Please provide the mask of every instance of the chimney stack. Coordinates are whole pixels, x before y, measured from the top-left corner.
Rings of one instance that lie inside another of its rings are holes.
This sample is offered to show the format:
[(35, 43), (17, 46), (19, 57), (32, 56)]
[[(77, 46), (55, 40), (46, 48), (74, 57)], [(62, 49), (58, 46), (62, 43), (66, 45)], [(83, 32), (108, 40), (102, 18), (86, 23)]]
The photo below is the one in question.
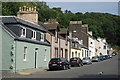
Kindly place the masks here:
[(60, 24), (58, 23), (56, 18), (51, 18), (47, 20), (49, 21), (48, 22), (44, 22), (44, 24)]
[(82, 21), (70, 21), (70, 24), (82, 24)]
[(83, 27), (88, 27), (88, 24), (84, 24), (84, 25), (81, 26)]
[(32, 22), (36, 24), (38, 24), (38, 12), (36, 10), (36, 6), (29, 7), (25, 6), (21, 7), (19, 7), (19, 11), (17, 13), (17, 17), (21, 18), (30, 22)]

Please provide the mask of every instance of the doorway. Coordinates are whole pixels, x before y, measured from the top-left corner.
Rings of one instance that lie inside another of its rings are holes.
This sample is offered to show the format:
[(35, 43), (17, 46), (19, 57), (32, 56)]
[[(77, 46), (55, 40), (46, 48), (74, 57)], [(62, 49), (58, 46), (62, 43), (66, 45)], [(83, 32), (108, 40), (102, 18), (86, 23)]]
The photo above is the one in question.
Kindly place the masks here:
[(37, 60), (38, 48), (35, 48), (35, 68), (37, 68)]

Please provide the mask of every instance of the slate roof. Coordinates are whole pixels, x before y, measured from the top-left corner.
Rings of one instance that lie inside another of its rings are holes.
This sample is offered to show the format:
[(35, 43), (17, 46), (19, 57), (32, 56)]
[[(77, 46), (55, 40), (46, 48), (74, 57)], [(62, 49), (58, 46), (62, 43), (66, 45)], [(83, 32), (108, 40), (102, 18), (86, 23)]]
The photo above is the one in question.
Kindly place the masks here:
[[(39, 24), (42, 25), (46, 30), (47, 28), (47, 31), (50, 35), (54, 36), (56, 35), (51, 32), (50, 31), (50, 30), (54, 30), (58, 29), (58, 33), (60, 29), (59, 28), (59, 24), (55, 23), (53, 24), (49, 23), (51, 24), (45, 24), (39, 21), (38, 25)], [(66, 39), (62, 37), (62, 36), (58, 34), (58, 38), (63, 39), (65, 40)]]
[(4, 16), (2, 16), (2, 22), (5, 24), (10, 24), (14, 23), (12, 24), (19, 23), (25, 25), (26, 25), (31, 28), (38, 29), (38, 30), (46, 32), (46, 30), (40, 25), (38, 25), (34, 23), (29, 22), (14, 16), (8, 16), (10, 17)]
[(50, 23), (46, 24), (42, 23), (43, 22), (38, 22), (39, 25), (42, 25), (45, 29), (50, 30), (56, 30), (58, 28), (59, 31), (59, 24), (56, 23), (52, 24), (51, 23), (49, 24)]
[(2, 24), (1, 24), (3, 29), (8, 31), (13, 37), (11, 37), (15, 40), (27, 42), (38, 44), (50, 46), (50, 45), (47, 41), (43, 42), (39, 41), (26, 38), (22, 38), (18, 36), (8, 28), (5, 24), (17, 24), (15, 23), (21, 24), (21, 23), (30, 27), (40, 30), (44, 32), (46, 32), (46, 30), (42, 27), (36, 24), (28, 22), (16, 17), (10, 16), (12, 17), (9, 17), (5, 16), (7, 17), (2, 17)]
[(62, 27), (58, 33), (61, 34), (69, 34), (68, 29), (64, 29)]

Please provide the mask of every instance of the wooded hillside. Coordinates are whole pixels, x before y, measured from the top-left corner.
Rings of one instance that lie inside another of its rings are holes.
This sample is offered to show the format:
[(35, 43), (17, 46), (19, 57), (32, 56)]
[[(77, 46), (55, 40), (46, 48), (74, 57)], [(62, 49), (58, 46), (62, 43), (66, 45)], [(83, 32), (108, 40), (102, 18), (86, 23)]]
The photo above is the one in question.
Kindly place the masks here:
[(79, 20), (83, 21), (84, 24), (89, 24), (89, 30), (93, 31), (93, 36), (97, 38), (98, 37), (106, 38), (108, 43), (113, 45), (117, 45), (120, 46), (120, 16), (116, 15), (114, 15), (106, 13), (88, 13), (88, 12), (84, 14), (79, 12), (75, 13), (70, 12), (72, 11), (66, 10), (63, 12), (62, 13), (61, 8), (48, 8), (50, 7), (46, 5), (46, 2), (25, 2), (27, 3), (23, 2), (3, 2), (2, 5), (2, 15), (5, 16), (16, 15), (16, 13), (17, 13), (20, 6), (36, 6), (37, 8), (37, 10), (39, 14), (39, 21), (45, 22), (46, 21), (50, 18), (57, 18), (57, 20), (60, 24), (62, 28), (67, 28), (69, 24), (69, 21), (72, 20), (72, 21)]

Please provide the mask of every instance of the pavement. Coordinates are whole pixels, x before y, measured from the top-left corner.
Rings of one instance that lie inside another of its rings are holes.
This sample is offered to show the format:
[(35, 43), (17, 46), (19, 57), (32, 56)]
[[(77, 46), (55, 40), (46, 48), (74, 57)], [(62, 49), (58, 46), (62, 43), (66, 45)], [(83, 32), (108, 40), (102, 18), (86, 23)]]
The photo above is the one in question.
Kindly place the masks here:
[(31, 75), (38, 72), (43, 72), (48, 70), (48, 68), (38, 68), (36, 69), (30, 69), (16, 72), (10, 72), (4, 71), (0, 71), (0, 76), (1, 74), (3, 78), (7, 77), (8, 76), (21, 75)]
[(29, 75), (33, 74), (37, 72), (40, 72), (48, 70), (48, 68), (39, 68), (35, 69), (32, 69), (20, 71), (16, 72), (16, 74), (23, 75)]

